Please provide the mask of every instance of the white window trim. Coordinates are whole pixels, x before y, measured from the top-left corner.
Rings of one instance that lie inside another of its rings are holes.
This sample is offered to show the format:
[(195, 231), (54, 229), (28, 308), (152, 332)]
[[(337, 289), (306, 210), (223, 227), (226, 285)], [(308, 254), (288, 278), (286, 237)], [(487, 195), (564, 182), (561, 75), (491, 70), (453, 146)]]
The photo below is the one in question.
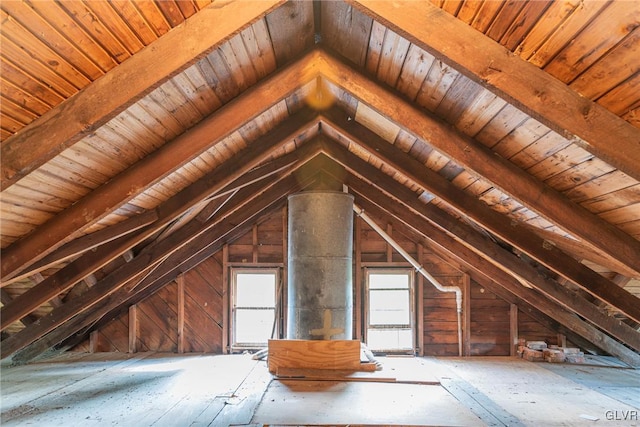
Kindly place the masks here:
[(230, 292), (230, 296), (229, 300), (230, 304), (229, 329), (231, 346), (231, 351), (239, 351), (266, 348), (266, 344), (258, 343), (238, 343), (236, 339), (236, 303), (237, 295), (236, 280), (238, 274), (267, 274), (271, 273), (275, 275), (275, 291), (274, 299), (275, 303), (274, 310), (274, 317), (276, 324), (275, 336), (277, 337), (279, 333), (278, 329), (279, 325), (276, 318), (277, 314), (277, 305), (280, 303), (277, 300), (277, 291), (279, 286), (281, 286), (280, 279), (280, 268), (274, 267), (259, 267), (230, 267), (230, 272), (229, 277), (231, 282), (229, 288)]

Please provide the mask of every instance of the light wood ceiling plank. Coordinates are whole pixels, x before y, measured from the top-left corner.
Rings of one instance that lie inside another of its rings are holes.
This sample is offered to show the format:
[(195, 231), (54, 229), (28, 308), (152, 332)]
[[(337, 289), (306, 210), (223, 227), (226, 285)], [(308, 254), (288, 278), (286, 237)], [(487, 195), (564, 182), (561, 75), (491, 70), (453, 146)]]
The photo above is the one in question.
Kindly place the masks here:
[(353, 0), (353, 5), (434, 55), (453, 65), (470, 78), (493, 90), (547, 126), (640, 181), (640, 152), (636, 147), (640, 139), (640, 131), (607, 110), (581, 96), (543, 71), (520, 59), (498, 44), (486, 38), (480, 37), (470, 27), (427, 2), (384, 2), (369, 0)]
[[(191, 65), (198, 59), (262, 16), (282, 2), (278, 0), (264, 1), (239, 1), (208, 7), (202, 10), (185, 24), (178, 27), (139, 52), (133, 57), (107, 73), (76, 96), (52, 110), (7, 140), (2, 146), (1, 185), (3, 189), (13, 184), (24, 175), (43, 164), (65, 148), (75, 143), (91, 130), (104, 123), (147, 93), (150, 89)], [(189, 48), (175, 49), (175, 45)], [(103, 100), (96, 104), (95, 99)], [(124, 85), (118, 83), (126, 81)]]

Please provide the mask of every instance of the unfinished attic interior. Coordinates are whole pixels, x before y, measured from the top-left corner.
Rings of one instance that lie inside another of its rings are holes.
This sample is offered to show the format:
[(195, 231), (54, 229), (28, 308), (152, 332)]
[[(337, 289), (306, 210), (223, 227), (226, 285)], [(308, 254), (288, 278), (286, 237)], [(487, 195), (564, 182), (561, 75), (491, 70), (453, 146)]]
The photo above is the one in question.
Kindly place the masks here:
[(461, 1), (100, 0), (1, 1), (0, 44), (1, 421), (3, 425), (444, 425), (639, 425), (640, 402), (640, 2), (619, 0)]

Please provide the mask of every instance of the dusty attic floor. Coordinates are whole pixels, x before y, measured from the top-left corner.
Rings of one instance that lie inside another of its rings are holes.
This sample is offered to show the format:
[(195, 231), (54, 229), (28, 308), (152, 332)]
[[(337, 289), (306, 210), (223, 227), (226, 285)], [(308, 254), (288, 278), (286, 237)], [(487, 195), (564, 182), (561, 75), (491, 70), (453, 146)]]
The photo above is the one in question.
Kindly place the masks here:
[(569, 426), (596, 425), (629, 426), (640, 425), (640, 371), (625, 368), (606, 358), (590, 358), (585, 365), (534, 363), (507, 357), (475, 358), (380, 358), (384, 369), (359, 382), (276, 380), (269, 373), (265, 362), (252, 360), (250, 355), (193, 355), (183, 356), (151, 353), (133, 354), (104, 353), (94, 354), (71, 354), (23, 366), (3, 366), (1, 373), (1, 421), (3, 426), (102, 426), (106, 425), (131, 426), (324, 425), (337, 425), (542, 426)]

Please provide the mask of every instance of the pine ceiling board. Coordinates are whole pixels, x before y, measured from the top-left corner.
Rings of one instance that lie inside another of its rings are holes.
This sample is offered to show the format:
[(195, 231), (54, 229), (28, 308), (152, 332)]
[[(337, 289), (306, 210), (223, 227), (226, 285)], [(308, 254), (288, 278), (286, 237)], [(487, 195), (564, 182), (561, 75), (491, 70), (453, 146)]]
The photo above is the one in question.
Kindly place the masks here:
[(484, 34), (488, 30), (503, 6), (505, 0), (501, 0), (499, 1), (483, 1), (482, 4), (476, 13), (471, 25), (473, 27)]
[(615, 114), (625, 116), (633, 111), (630, 118), (625, 117), (625, 120), (639, 128), (640, 114), (637, 113), (640, 108), (640, 100), (638, 96), (640, 92), (640, 72), (638, 72), (597, 100), (598, 103), (611, 111)]
[(406, 59), (398, 80), (397, 87), (398, 91), (404, 94), (410, 101), (415, 101), (417, 95), (423, 82), (431, 67), (435, 59), (434, 57), (416, 46), (411, 44), (407, 53)]
[(619, 171), (619, 170), (615, 170), (607, 174), (597, 177), (579, 185), (569, 190), (564, 192), (566, 196), (577, 203), (585, 201), (598, 196), (604, 194), (619, 190), (634, 185), (638, 184), (638, 181)]
[(372, 27), (372, 19), (357, 10), (345, 2), (330, 1), (321, 3), (321, 18), (320, 16), (322, 41), (330, 48), (338, 52), (350, 61), (359, 66), (364, 66), (367, 60), (367, 53)]
[(34, 61), (29, 57), (27, 52), (13, 41), (2, 34), (0, 41), (2, 45), (2, 54), (5, 61), (11, 63), (14, 68), (20, 69), (21, 73), (25, 74), (34, 79), (40, 81), (47, 86), (59, 96), (63, 98), (67, 98), (78, 92), (81, 87), (76, 87), (73, 82), (68, 81), (65, 77), (61, 76), (47, 65), (39, 61)]
[(618, 208), (599, 214), (600, 217), (613, 224), (618, 225), (621, 229), (623, 224), (635, 222), (640, 220), (640, 204), (634, 204), (623, 207)]
[(435, 110), (435, 114), (450, 124), (455, 124), (464, 113), (469, 110), (469, 107), (475, 104), (476, 98), (484, 89), (478, 84), (467, 78), (463, 75), (459, 74)]
[(182, 13), (175, 0), (165, 0), (161, 1), (156, 1), (157, 6), (162, 12), (165, 18), (169, 24), (173, 27), (177, 26), (184, 21), (185, 17)]
[(0, 111), (2, 111), (2, 128), (11, 134), (13, 134), (27, 124), (33, 121), (35, 117), (27, 111), (18, 106), (10, 100), (3, 99)]
[(619, 228), (637, 239), (640, 240), (640, 219), (638, 220), (626, 222), (622, 224), (619, 224), (618, 227)]
[(119, 43), (122, 46), (131, 54), (134, 54), (143, 48), (146, 44), (141, 41), (133, 30), (131, 24), (123, 20), (115, 8), (114, 2), (94, 1), (87, 1), (84, 5), (92, 11), (94, 15)]
[(11, 63), (4, 55), (0, 57), (0, 72), (2, 78), (14, 86), (24, 90), (27, 95), (25, 98), (33, 98), (34, 101), (29, 100), (24, 102), (40, 102), (45, 106), (47, 110), (63, 101), (65, 97), (54, 90), (54, 89), (30, 75), (27, 75), (18, 69), (18, 65)]
[(588, 157), (580, 163), (574, 162), (572, 166), (561, 172), (546, 180), (546, 183), (559, 191), (565, 192), (590, 181), (598, 177), (606, 175), (615, 171), (615, 168), (597, 158)]
[(275, 70), (277, 65), (273, 47), (270, 41), (270, 36), (265, 19), (261, 19), (240, 33), (240, 36), (247, 50), (248, 54), (252, 61), (255, 70), (257, 74), (258, 80), (263, 78)]
[(595, 213), (599, 213), (606, 212), (610, 210), (635, 204), (640, 204), (640, 184), (636, 184), (625, 188), (590, 199), (581, 203), (582, 206)]
[(591, 99), (596, 100), (640, 71), (640, 61), (636, 58), (640, 57), (640, 26), (637, 27), (626, 37), (619, 44), (615, 46), (584, 72), (571, 82), (570, 87), (582, 95)]
[(49, 110), (50, 106), (28, 92), (28, 88), (22, 88), (17, 86), (13, 83), (5, 78), (7, 76), (3, 75), (0, 78), (0, 94), (1, 98), (0, 107), (3, 111), (7, 101), (18, 105), (35, 116), (36, 117)]
[(381, 24), (375, 21), (373, 21), (368, 45), (367, 56), (365, 63), (365, 68), (370, 75), (377, 75), (378, 68), (382, 52), (382, 48), (387, 30), (387, 28)]
[(475, 98), (473, 103), (462, 113), (455, 124), (456, 128), (464, 134), (475, 138), (478, 133), (495, 117), (503, 110), (507, 103), (496, 95), (487, 89), (483, 89)]
[(518, 16), (514, 17), (508, 29), (498, 42), (511, 51), (515, 51), (525, 37), (540, 18), (554, 2), (553, 0), (539, 0), (537, 1), (522, 2), (524, 5), (520, 11)]
[(109, 4), (122, 19), (142, 44), (146, 46), (158, 38), (155, 32), (137, 7), (130, 1), (123, 1), (108, 2)]
[(537, 47), (533, 53), (527, 60), (537, 66), (542, 68), (548, 64), (566, 46), (580, 33), (580, 31), (594, 19), (608, 3), (604, 2), (595, 1), (593, 2), (580, 2), (578, 7), (572, 10), (562, 21), (561, 25), (550, 27), (542, 28), (541, 32), (549, 34), (543, 44)]
[[(635, 28), (640, 24), (640, 4), (635, 1), (615, 1), (608, 4), (567, 46), (544, 67), (544, 70), (565, 83), (571, 83), (575, 78), (601, 58), (611, 49), (617, 45)], [(610, 67), (617, 67), (619, 62), (611, 62)], [(594, 86), (601, 83), (597, 80), (593, 80)]]
[[(206, 57), (208, 64), (203, 64), (201, 69), (207, 78), (219, 99), (224, 103), (229, 101), (239, 94), (239, 90), (236, 81), (232, 78), (233, 74), (232, 70), (229, 69), (225, 58), (222, 54), (220, 49), (216, 49)], [(210, 71), (207, 66), (211, 67)]]
[(510, 28), (512, 24), (519, 14), (526, 2), (515, 0), (508, 0), (503, 1), (503, 5), (490, 26), (484, 34), (496, 41), (500, 42)]
[(396, 87), (410, 44), (407, 40), (390, 30), (387, 30), (382, 45), (377, 72), (377, 79), (391, 87)]
[(201, 72), (199, 67), (195, 65), (186, 69), (181, 75), (188, 79), (192, 85), (194, 90), (193, 95), (201, 98), (201, 102), (208, 107), (208, 112), (213, 112), (223, 105), (222, 103), (215, 93), (215, 92)]
[(504, 138), (528, 120), (529, 116), (524, 113), (510, 104), (506, 104), (473, 138), (490, 148), (493, 148), (497, 142)]
[(510, 160), (522, 169), (526, 170), (550, 156), (570, 145), (569, 141), (553, 131), (550, 131), (532, 144), (513, 156)]
[(565, 148), (547, 157), (535, 165), (529, 168), (527, 172), (541, 181), (545, 181), (569, 169), (575, 165), (595, 157), (591, 154), (574, 144), (570, 144)]
[(459, 74), (458, 72), (441, 61), (437, 59), (435, 59), (417, 95), (415, 102), (420, 106), (432, 112), (434, 112)]
[(61, 8), (86, 32), (87, 37), (91, 40), (93, 49), (104, 49), (109, 56), (118, 64), (131, 57), (131, 53), (126, 48), (104, 25), (100, 18), (94, 13), (83, 3), (79, 1), (72, 1), (70, 2), (64, 2), (60, 3)]
[(132, 111), (136, 112), (135, 108), (138, 107), (148, 114), (154, 119), (156, 123), (149, 122), (149, 125), (164, 137), (165, 141), (168, 141), (174, 139), (184, 131), (183, 126), (179, 123), (175, 117), (153, 98), (149, 94), (136, 103), (134, 108)]
[(527, 60), (538, 51), (541, 47), (557, 29), (561, 28), (565, 20), (573, 13), (576, 8), (580, 7), (582, 2), (579, 0), (569, 0), (567, 1), (554, 1), (525, 36), (521, 42), (513, 51), (525, 60)]
[(313, 2), (307, 1), (289, 1), (273, 11), (266, 16), (266, 22), (278, 67), (296, 58), (300, 53), (314, 45), (314, 6)]
[(226, 63), (227, 68), (230, 70), (231, 78), (235, 81), (240, 93), (257, 82), (258, 77), (240, 35), (236, 35), (227, 42), (222, 44), (219, 49), (222, 56)]
[(529, 118), (519, 126), (495, 144), (492, 148), (493, 151), (505, 158), (510, 159), (515, 155), (533, 144), (546, 134), (550, 132), (550, 129), (543, 125), (535, 119)]

